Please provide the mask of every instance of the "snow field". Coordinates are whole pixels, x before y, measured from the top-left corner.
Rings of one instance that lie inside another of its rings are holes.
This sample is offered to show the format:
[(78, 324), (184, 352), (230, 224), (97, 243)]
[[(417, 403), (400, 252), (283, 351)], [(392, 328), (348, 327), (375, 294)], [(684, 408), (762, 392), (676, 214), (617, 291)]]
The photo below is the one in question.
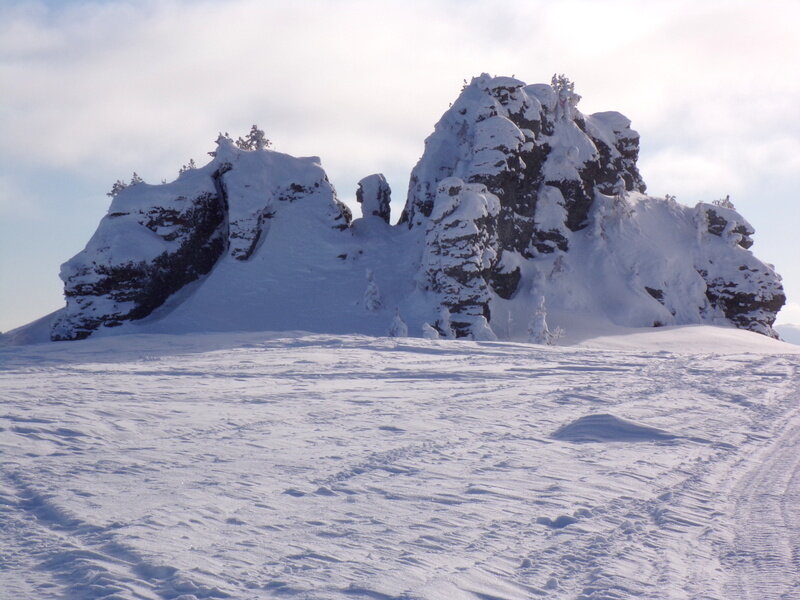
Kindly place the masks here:
[[(793, 348), (744, 331), (722, 330), (730, 339), (715, 352), (678, 350), (678, 346), (702, 348), (710, 328), (663, 329), (671, 351), (657, 350), (657, 338), (627, 337), (618, 349), (266, 333), (125, 336), (0, 349), (0, 598), (112, 598), (116, 599), (285, 598), (460, 599), (599, 598), (788, 598), (800, 572), (793, 537), (800, 517), (794, 445), (799, 439), (797, 354), (782, 353)], [(750, 340), (760, 354), (745, 353)]]

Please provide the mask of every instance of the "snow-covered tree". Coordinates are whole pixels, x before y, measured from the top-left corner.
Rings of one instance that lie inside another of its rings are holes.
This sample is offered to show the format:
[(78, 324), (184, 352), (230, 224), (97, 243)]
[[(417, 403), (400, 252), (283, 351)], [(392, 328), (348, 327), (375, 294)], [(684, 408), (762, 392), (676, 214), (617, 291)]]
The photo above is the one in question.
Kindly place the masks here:
[(239, 137), (235, 143), (238, 148), (249, 151), (258, 150), (263, 150), (271, 146), (271, 142), (265, 136), (264, 131), (260, 129), (254, 124), (245, 138)]
[[(216, 140), (215, 139), (215, 143), (219, 146), (221, 142), (226, 141), (231, 142), (233, 141), (229, 133), (225, 132), (224, 134), (220, 132)], [(216, 157), (217, 153), (216, 151), (211, 151), (207, 154), (213, 157)]]
[(144, 182), (144, 180), (135, 172), (134, 171), (130, 182), (131, 186), (139, 184)]
[(628, 193), (626, 187), (626, 183), (623, 177), (619, 176), (614, 186), (613, 191), (614, 196), (619, 200), (624, 200)]
[(258, 150), (262, 150), (271, 146), (271, 142), (265, 136), (264, 131), (260, 129), (254, 124), (251, 129), (251, 130), (246, 138), (252, 149)]
[(194, 160), (190, 159), (189, 163), (185, 165), (182, 166), (179, 171), (179, 174), (182, 174), (190, 170), (196, 169), (196, 165)]
[(496, 341), (497, 337), (485, 317), (481, 316), (473, 320), (471, 331), (471, 336), (473, 340), (480, 341)]
[(117, 196), (119, 192), (128, 187), (129, 185), (120, 180), (118, 180), (113, 184), (111, 189), (106, 195), (113, 198)]
[(452, 328), (451, 321), (451, 313), (446, 305), (440, 305), (438, 320), (435, 323), (435, 327), (441, 336), (447, 339), (454, 339), (455, 335)]
[(712, 205), (733, 210), (735, 210), (735, 206), (730, 199), (730, 195), (726, 195), (726, 197), (722, 199), (713, 200), (711, 203)]
[(402, 319), (400, 315), (399, 308), (397, 308), (395, 315), (390, 325), (389, 329), (387, 333), (389, 337), (408, 337), (408, 328), (406, 324)]
[(582, 97), (574, 92), (574, 84), (564, 74), (554, 74), (551, 81), (551, 85), (557, 96), (555, 115), (556, 120), (570, 120), (573, 115), (573, 111)]
[(561, 328), (557, 328), (551, 331), (547, 325), (545, 300), (544, 296), (541, 296), (533, 317), (528, 328), (528, 341), (531, 343), (545, 345), (553, 345), (562, 337), (564, 332)]
[(422, 326), (422, 337), (425, 339), (440, 339), (440, 335), (438, 331), (432, 326), (426, 322)]
[(366, 270), (367, 286), (364, 294), (363, 301), (364, 307), (367, 311), (372, 312), (378, 311), (382, 308), (383, 304), (380, 292), (374, 278), (372, 270), (368, 269)]

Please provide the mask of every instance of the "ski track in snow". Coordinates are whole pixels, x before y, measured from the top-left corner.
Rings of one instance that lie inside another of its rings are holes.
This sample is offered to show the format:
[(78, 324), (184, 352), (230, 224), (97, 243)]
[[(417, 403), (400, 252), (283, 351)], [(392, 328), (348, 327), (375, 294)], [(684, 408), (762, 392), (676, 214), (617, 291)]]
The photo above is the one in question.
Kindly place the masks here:
[[(516, 600), (529, 598), (622, 599), (800, 599), (800, 472), (797, 356), (619, 351), (540, 347), (522, 344), (403, 340), (326, 335), (220, 334), (177, 336), (144, 336), (0, 349), (0, 598), (81, 598), (104, 599), (299, 598)], [(552, 434), (575, 422), (559, 440)]]
[(796, 421), (759, 458), (758, 462), (750, 465), (750, 470), (738, 482), (732, 493), (736, 500), (734, 538), (727, 546), (726, 564), (738, 575), (726, 590), (728, 596), (750, 600), (790, 600), (800, 597), (800, 490), (800, 426)]

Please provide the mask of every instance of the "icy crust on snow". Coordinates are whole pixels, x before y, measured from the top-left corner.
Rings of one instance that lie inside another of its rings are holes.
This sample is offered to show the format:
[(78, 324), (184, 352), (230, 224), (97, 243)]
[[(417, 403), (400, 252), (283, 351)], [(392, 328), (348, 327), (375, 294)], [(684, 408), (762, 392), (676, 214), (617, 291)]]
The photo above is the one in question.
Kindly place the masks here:
[[(577, 315), (618, 326), (651, 327), (704, 323), (737, 327), (774, 337), (772, 324), (785, 299), (778, 274), (751, 254), (753, 227), (725, 201), (686, 207), (669, 198), (648, 197), (636, 166), (640, 138), (626, 117), (613, 111), (582, 115), (572, 82), (559, 75), (549, 84), (527, 85), (518, 79), (483, 75), (472, 80), (436, 125), (411, 176), (408, 199), (398, 226), (389, 225), (390, 188), (380, 173), (362, 178), (356, 192), (364, 216), (352, 222), (316, 157), (298, 158), (260, 147), (247, 150), (220, 135), (213, 160), (204, 167), (185, 170), (175, 182), (161, 185), (136, 184), (120, 190), (87, 247), (62, 267), (67, 305), (53, 317), (52, 340), (78, 339), (94, 334), (244, 330), (297, 330), (384, 335), (396, 315), (413, 335), (526, 341), (533, 317), (540, 311), (552, 331), (570, 331)], [(39, 339), (33, 330), (4, 337), (4, 342)]]

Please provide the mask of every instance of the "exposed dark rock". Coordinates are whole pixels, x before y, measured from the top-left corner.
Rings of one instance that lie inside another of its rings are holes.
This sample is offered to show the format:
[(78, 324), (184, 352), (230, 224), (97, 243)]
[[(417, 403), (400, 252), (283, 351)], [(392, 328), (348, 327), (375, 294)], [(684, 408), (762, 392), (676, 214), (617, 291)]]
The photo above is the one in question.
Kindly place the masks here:
[(521, 270), (518, 265), (510, 269), (504, 266), (501, 258), (491, 271), (489, 281), (493, 289), (498, 296), (504, 299), (511, 299), (515, 294), (518, 288), (521, 278)]
[[(184, 198), (182, 203), (187, 205), (183, 210), (154, 207), (147, 210), (128, 213), (123, 218), (118, 211), (105, 219), (126, 219), (126, 225), (131, 228), (142, 227), (154, 233), (169, 244), (169, 249), (159, 253), (151, 261), (131, 260), (108, 264), (72, 262), (64, 264), (63, 273), (68, 310), (54, 325), (51, 337), (54, 341), (84, 339), (100, 326), (119, 326), (124, 320), (140, 319), (148, 315), (174, 293), (187, 284), (208, 273), (225, 250), (227, 236), (226, 225), (226, 200), (215, 193), (205, 192), (190, 201)], [(124, 189), (120, 195), (124, 201)]]
[(751, 237), (755, 232), (751, 225), (741, 217), (738, 213), (731, 209), (701, 203), (697, 208), (704, 212), (707, 223), (707, 231), (712, 234), (721, 237), (726, 236), (735, 237), (735, 242), (740, 246), (748, 250), (753, 244)]
[(728, 281), (721, 277), (710, 278), (707, 271), (699, 271), (707, 282), (706, 295), (711, 305), (720, 310), (737, 327), (766, 335), (775, 338), (779, 338), (772, 328), (779, 310), (784, 306), (786, 299), (782, 286), (774, 278), (774, 274), (762, 272), (748, 273), (748, 275), (758, 277), (754, 282), (748, 276), (748, 282), (756, 285), (743, 285), (742, 281)]

